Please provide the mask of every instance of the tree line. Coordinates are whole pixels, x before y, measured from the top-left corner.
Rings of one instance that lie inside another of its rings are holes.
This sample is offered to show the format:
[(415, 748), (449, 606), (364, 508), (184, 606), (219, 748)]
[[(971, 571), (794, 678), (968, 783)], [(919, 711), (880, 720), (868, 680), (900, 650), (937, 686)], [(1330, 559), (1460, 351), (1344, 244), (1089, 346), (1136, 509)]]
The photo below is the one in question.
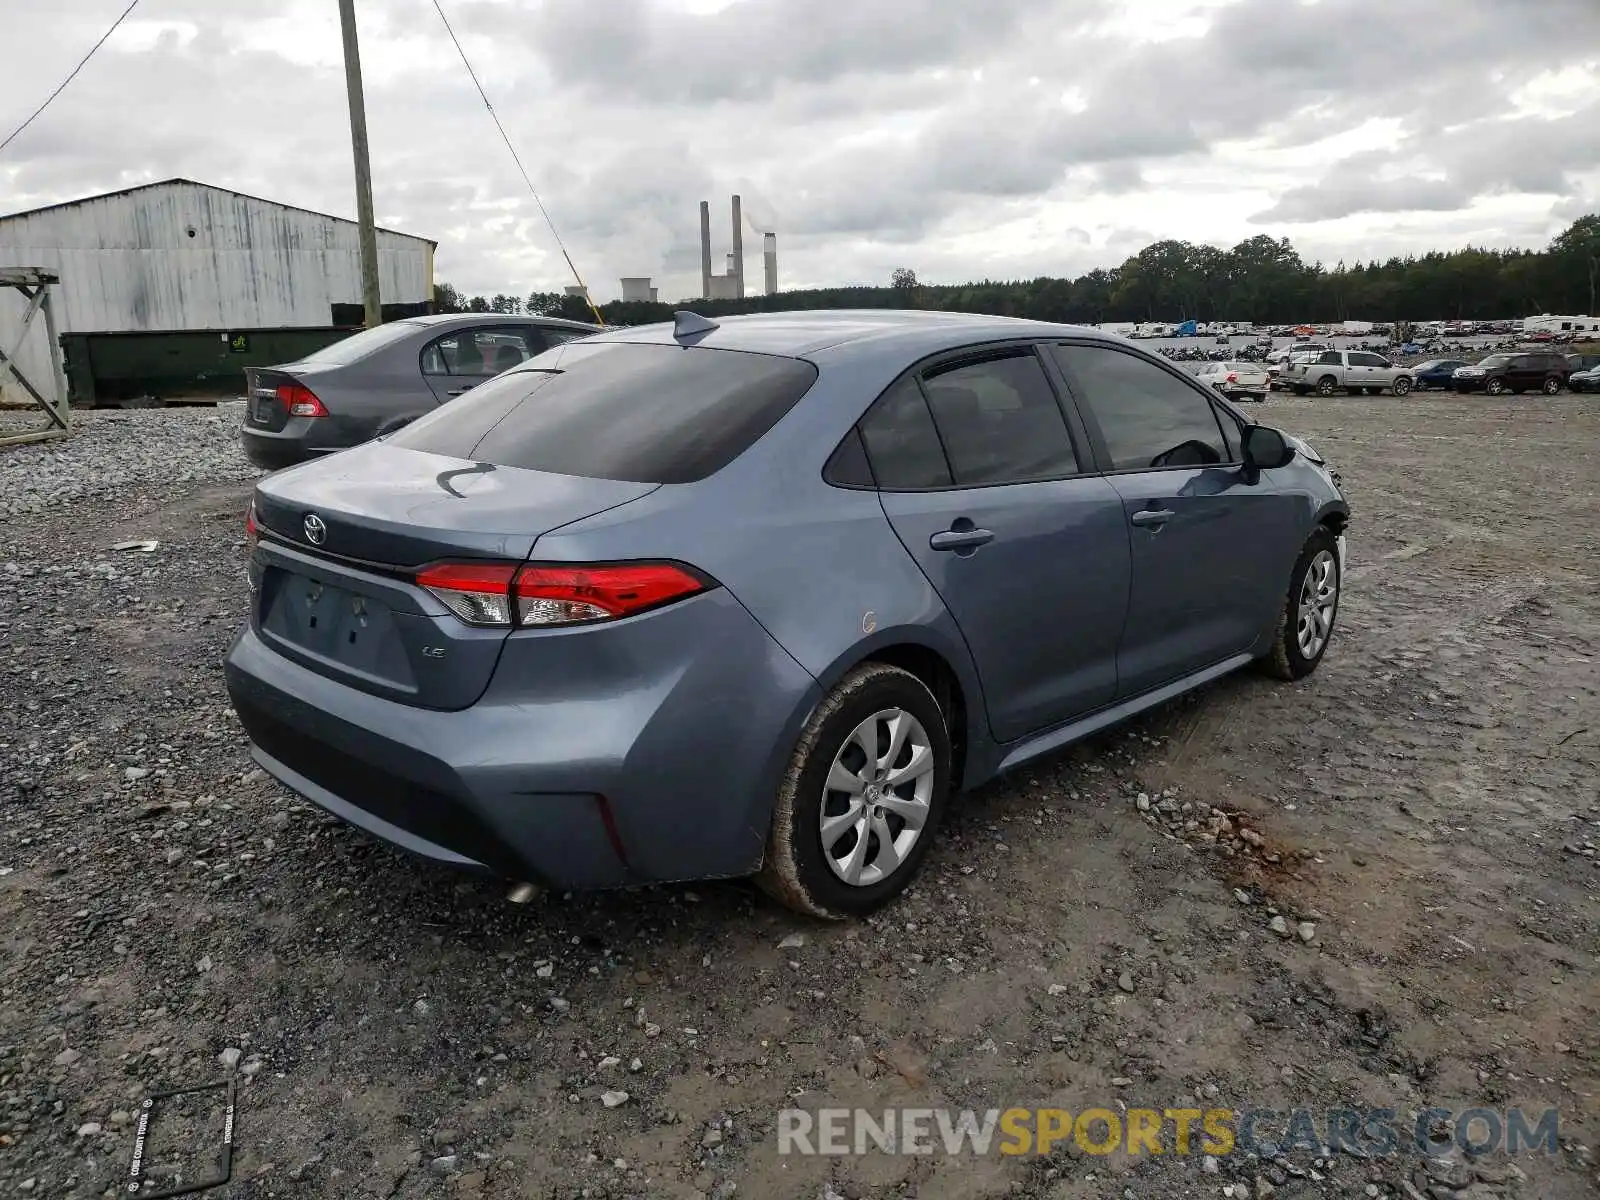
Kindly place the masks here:
[[(706, 316), (822, 308), (922, 308), (1016, 316), (1064, 323), (1226, 321), (1278, 326), (1303, 322), (1510, 319), (1538, 313), (1596, 314), (1600, 306), (1600, 213), (1579, 218), (1542, 250), (1492, 250), (1473, 247), (1363, 263), (1306, 263), (1289, 240), (1257, 235), (1228, 249), (1176, 240), (1154, 242), (1115, 268), (1096, 269), (1074, 279), (1055, 277), (945, 285), (922, 283), (911, 267), (896, 268), (888, 285), (809, 289), (730, 300), (683, 300), (679, 304), (614, 301), (599, 306), (607, 324), (632, 325), (670, 319), (675, 308), (688, 307)], [(593, 315), (584, 299), (556, 292), (467, 297), (445, 282), (434, 287), (436, 312), (531, 313), (592, 322)]]

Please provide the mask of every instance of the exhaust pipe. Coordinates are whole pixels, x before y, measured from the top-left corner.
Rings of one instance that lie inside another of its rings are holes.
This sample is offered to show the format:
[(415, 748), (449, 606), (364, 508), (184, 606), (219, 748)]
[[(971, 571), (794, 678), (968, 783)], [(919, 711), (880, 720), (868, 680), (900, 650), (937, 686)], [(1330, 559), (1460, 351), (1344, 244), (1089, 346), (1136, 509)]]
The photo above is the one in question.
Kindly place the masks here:
[(520, 905), (526, 904), (542, 895), (541, 889), (535, 884), (527, 882), (521, 882), (512, 887), (507, 896), (507, 902)]

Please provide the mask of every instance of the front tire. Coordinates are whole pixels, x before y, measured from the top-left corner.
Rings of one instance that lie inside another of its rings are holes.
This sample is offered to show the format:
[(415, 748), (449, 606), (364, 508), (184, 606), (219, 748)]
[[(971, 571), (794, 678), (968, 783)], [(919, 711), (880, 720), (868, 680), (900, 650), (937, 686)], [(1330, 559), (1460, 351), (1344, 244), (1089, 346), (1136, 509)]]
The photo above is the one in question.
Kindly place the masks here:
[(1504, 394), (1507, 390), (1506, 386), (1503, 380), (1496, 378), (1491, 378), (1485, 385), (1485, 389), (1488, 394), (1498, 396)]
[(1392, 386), (1393, 394), (1397, 397), (1403, 397), (1409, 394), (1412, 389), (1412, 383), (1408, 378), (1400, 377), (1395, 379)]
[(952, 782), (952, 753), (945, 714), (926, 685), (913, 674), (884, 663), (868, 662), (854, 669), (832, 689), (807, 720), (780, 784), (764, 862), (755, 883), (784, 905), (807, 915), (835, 919), (868, 914), (897, 896), (915, 877), (939, 824)]
[(1545, 395), (1557, 395), (1560, 391), (1562, 386), (1560, 378), (1555, 376), (1551, 376), (1544, 381), (1542, 390)]
[(1297, 681), (1311, 674), (1325, 655), (1333, 634), (1342, 587), (1337, 539), (1326, 526), (1320, 526), (1307, 540), (1295, 564), (1271, 649), (1264, 660), (1264, 667), (1274, 676), (1285, 681)]

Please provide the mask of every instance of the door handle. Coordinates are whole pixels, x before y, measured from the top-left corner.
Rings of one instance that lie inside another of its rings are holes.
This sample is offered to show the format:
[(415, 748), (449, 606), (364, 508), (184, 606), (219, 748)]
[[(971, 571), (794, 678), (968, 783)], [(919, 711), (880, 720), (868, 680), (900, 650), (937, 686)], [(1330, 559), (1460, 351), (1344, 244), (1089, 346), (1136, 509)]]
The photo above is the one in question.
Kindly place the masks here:
[(448, 390), (446, 394), (450, 397), (456, 397), (461, 395), (470, 390), (473, 385), (469, 385), (459, 388)]
[(959, 551), (965, 549), (975, 549), (993, 540), (995, 535), (990, 530), (972, 527), (970, 528), (955, 529), (934, 533), (929, 541), (930, 548), (936, 551)]
[(1160, 527), (1176, 515), (1174, 511), (1163, 509), (1147, 509), (1131, 514), (1130, 521), (1133, 525), (1145, 527)]

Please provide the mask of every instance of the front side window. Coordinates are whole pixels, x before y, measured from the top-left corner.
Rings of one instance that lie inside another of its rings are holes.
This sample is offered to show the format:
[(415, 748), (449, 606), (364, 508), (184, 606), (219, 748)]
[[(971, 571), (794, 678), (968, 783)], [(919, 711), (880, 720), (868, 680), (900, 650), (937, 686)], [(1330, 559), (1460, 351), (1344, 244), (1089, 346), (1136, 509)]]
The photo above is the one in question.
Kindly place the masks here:
[(1030, 349), (928, 372), (924, 377), (924, 390), (957, 487), (1042, 480), (1076, 474), (1079, 468), (1065, 420), (1040, 362)]
[(1201, 392), (1157, 366), (1132, 355), (1104, 347), (1067, 345), (1052, 347), (1051, 352), (1064, 369), (1079, 400), (1096, 419), (1106, 442), (1113, 470), (1142, 470), (1213, 465), (1230, 461), (1230, 455), (1211, 403)]

